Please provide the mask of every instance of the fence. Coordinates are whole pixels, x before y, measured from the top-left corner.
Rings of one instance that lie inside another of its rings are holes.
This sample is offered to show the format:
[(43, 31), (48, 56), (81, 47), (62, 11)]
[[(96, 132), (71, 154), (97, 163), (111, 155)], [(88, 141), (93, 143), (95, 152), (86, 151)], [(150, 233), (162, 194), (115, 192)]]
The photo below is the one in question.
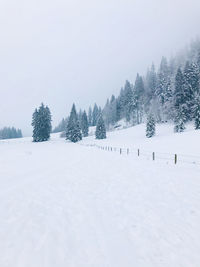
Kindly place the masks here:
[(132, 156), (136, 158), (142, 158), (148, 160), (157, 161), (162, 160), (160, 161), (164, 161), (167, 163), (172, 163), (176, 165), (176, 164), (180, 163), (195, 164), (200, 165), (200, 156), (194, 155), (175, 154), (171, 154), (169, 153), (152, 151), (144, 150), (138, 148), (136, 149), (124, 148), (108, 146), (102, 146), (94, 144), (82, 144), (82, 145), (91, 147), (95, 147), (102, 150), (109, 152), (113, 152), (117, 153), (121, 155)]

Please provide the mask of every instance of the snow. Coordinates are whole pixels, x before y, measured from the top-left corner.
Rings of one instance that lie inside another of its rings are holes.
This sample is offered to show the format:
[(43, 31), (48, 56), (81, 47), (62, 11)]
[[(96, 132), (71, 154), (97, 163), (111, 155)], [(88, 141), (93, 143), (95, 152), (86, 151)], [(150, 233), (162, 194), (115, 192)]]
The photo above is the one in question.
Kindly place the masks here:
[(106, 146), (109, 146), (114, 148), (118, 148), (118, 153), (120, 148), (124, 149), (124, 153), (128, 147), (130, 151), (133, 155), (137, 156), (137, 150), (140, 149), (140, 156), (145, 156), (149, 159), (152, 159), (152, 152), (155, 152), (156, 157), (158, 160), (161, 159), (168, 163), (174, 163), (174, 155), (177, 154), (178, 156), (178, 163), (200, 164), (200, 131), (194, 129), (194, 125), (190, 124), (186, 126), (185, 132), (179, 133), (173, 133), (173, 124), (166, 124), (156, 125), (156, 136), (150, 138), (146, 138), (145, 124), (141, 124), (136, 126), (125, 129), (116, 130), (112, 132), (107, 132), (107, 139), (101, 140), (95, 140), (94, 136), (90, 136), (82, 141), (82, 144)]
[(189, 153), (199, 155), (199, 132), (190, 129), (184, 133), (171, 135), (169, 126), (161, 126), (157, 131), (157, 136), (150, 139), (145, 138), (144, 125), (110, 133), (107, 140), (94, 140), (94, 136), (87, 137), (79, 144), (68, 143), (57, 134), (53, 135), (51, 141), (40, 143), (32, 143), (30, 138), (0, 141), (0, 267), (7, 267), (80, 267), (84, 266), (101, 267), (166, 267), (170, 266), (183, 267), (200, 267), (200, 165), (180, 164), (175, 165), (164, 162), (146, 160), (125, 156), (85, 146), (80, 144), (90, 144), (140, 147), (146, 149), (169, 152)]

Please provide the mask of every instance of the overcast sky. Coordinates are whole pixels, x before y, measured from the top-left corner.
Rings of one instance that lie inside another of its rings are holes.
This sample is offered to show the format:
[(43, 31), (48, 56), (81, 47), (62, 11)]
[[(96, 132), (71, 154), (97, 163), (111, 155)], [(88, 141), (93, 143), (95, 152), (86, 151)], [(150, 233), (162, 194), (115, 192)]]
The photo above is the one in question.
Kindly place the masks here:
[(7, 126), (14, 126), (22, 129), (25, 135), (31, 135), (31, 117), (33, 111), (42, 101), (50, 107), (53, 117), (53, 125), (57, 124), (64, 116), (68, 115), (73, 102), (77, 103), (77, 108), (87, 108), (96, 101), (98, 105), (103, 105), (108, 97), (112, 94), (118, 94), (121, 87), (127, 79), (134, 82), (137, 71), (143, 75), (153, 60), (157, 65), (163, 55), (170, 56), (178, 50), (200, 35), (200, 0), (83, 0), (0, 0), (0, 127)]

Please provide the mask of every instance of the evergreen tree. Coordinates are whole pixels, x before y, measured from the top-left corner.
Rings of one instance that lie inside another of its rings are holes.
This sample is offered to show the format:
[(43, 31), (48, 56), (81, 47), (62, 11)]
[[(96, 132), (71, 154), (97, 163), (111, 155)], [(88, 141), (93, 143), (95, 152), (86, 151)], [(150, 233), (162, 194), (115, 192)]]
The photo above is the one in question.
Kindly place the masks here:
[(96, 126), (97, 124), (99, 114), (99, 110), (97, 104), (95, 103), (92, 114), (92, 126)]
[(195, 94), (198, 93), (199, 93), (199, 73), (197, 65), (188, 61), (187, 60), (184, 70), (184, 96), (185, 110), (186, 120), (192, 120), (194, 116), (194, 112), (193, 114), (194, 108), (194, 102)]
[(185, 122), (186, 120), (185, 113), (182, 107), (181, 106), (176, 114), (174, 121), (175, 126), (174, 127), (174, 132), (183, 132), (185, 129)]
[(67, 139), (74, 143), (79, 141), (82, 140), (82, 136), (79, 122), (78, 117), (75, 106), (75, 104), (73, 104), (72, 108), (68, 122), (66, 132), (66, 139)]
[(51, 114), (49, 109), (47, 105), (46, 108), (43, 103), (42, 103), (38, 110), (36, 109), (33, 114), (32, 118), (33, 134), (33, 141), (35, 142), (39, 142), (46, 141), (50, 138), (51, 128), (52, 130), (51, 121)]
[(134, 87), (133, 94), (133, 104), (135, 111), (136, 123), (138, 124), (142, 122), (143, 113), (144, 109), (144, 85), (142, 77), (138, 74), (137, 74)]
[(177, 73), (175, 79), (175, 83), (174, 100), (174, 106), (175, 110), (179, 110), (179, 108), (183, 106), (185, 100), (184, 97), (184, 78), (183, 74), (180, 67), (179, 69), (178, 67)]
[(155, 134), (155, 121), (154, 116), (150, 113), (147, 118), (146, 129), (146, 137), (150, 138), (154, 136)]
[(95, 133), (96, 139), (105, 139), (106, 137), (106, 129), (104, 121), (102, 117), (102, 114), (99, 115), (101, 116), (99, 116), (97, 124)]
[(88, 114), (88, 122), (89, 126), (92, 126), (92, 109), (93, 108), (89, 107)]
[(88, 136), (89, 128), (87, 115), (85, 111), (84, 111), (82, 115), (81, 122), (81, 128), (83, 136), (86, 137)]
[(130, 82), (127, 80), (124, 87), (124, 114), (127, 122), (130, 122), (134, 109), (135, 106), (134, 105), (133, 92), (133, 88)]

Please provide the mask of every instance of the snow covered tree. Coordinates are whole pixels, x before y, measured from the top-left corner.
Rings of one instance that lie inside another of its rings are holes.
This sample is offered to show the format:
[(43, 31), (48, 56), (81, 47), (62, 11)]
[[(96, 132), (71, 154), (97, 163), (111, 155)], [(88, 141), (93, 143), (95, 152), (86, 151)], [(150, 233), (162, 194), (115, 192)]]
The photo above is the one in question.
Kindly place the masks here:
[(93, 108), (89, 107), (88, 114), (88, 122), (89, 126), (92, 126), (92, 109)]
[(96, 126), (97, 124), (99, 113), (99, 109), (96, 103), (95, 103), (92, 114), (92, 126)]
[(79, 141), (82, 140), (81, 128), (80, 127), (78, 116), (76, 111), (75, 104), (73, 104), (70, 115), (67, 126), (66, 133), (66, 139), (69, 140), (74, 143)]
[(186, 120), (192, 120), (194, 116), (194, 112), (193, 114), (194, 108), (194, 102), (195, 94), (198, 93), (199, 93), (199, 71), (197, 65), (194, 63), (190, 63), (188, 60), (185, 65), (184, 72), (184, 96), (185, 110)]
[(102, 117), (102, 114), (100, 114), (98, 120), (95, 133), (96, 139), (105, 139), (106, 137), (106, 129), (104, 121)]
[(84, 111), (82, 115), (81, 122), (81, 128), (83, 136), (86, 137), (88, 136), (89, 128), (87, 115), (85, 111)]
[(183, 132), (185, 129), (185, 122), (186, 120), (185, 113), (182, 107), (180, 107), (175, 116), (174, 123), (175, 124), (174, 128), (174, 132)]
[(46, 141), (50, 138), (51, 128), (52, 130), (51, 121), (51, 114), (49, 109), (47, 105), (46, 108), (43, 103), (42, 103), (38, 110), (36, 109), (33, 114), (32, 118), (33, 134), (33, 141), (35, 142), (39, 142)]
[(150, 113), (147, 118), (146, 129), (146, 137), (150, 138), (154, 136), (155, 134), (155, 121), (154, 116)]
[(49, 109), (47, 105), (46, 108), (43, 103), (42, 103), (38, 110), (36, 109), (33, 114), (32, 118), (33, 134), (33, 141), (35, 142), (39, 142), (46, 141), (50, 138), (51, 128), (52, 130), (51, 121), (51, 114)]

